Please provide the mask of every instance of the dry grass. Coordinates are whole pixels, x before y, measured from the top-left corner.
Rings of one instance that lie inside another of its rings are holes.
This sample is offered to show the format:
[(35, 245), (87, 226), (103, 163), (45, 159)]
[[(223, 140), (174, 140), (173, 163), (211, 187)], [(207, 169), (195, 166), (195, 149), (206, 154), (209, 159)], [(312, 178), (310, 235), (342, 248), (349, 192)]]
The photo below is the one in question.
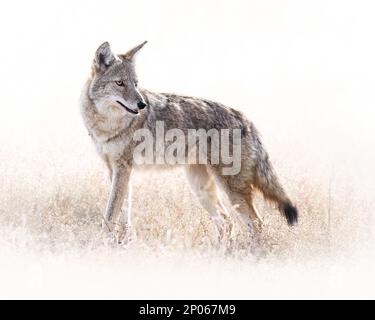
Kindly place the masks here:
[[(103, 246), (112, 246), (110, 237), (101, 231), (100, 220), (105, 207), (109, 186), (104, 168), (98, 164), (78, 173), (54, 170), (52, 175), (39, 177), (33, 172), (22, 179), (4, 179), (1, 188), (4, 196), (0, 210), (0, 219), (3, 241), (22, 241), (24, 246), (44, 250), (91, 249)], [(347, 251), (360, 240), (360, 235), (363, 230), (363, 216), (350, 198), (351, 194), (347, 194), (344, 201), (338, 200), (329, 190), (329, 186), (312, 185), (308, 180), (291, 179), (286, 187), (291, 192), (291, 197), (295, 199), (301, 215), (299, 227), (289, 228), (281, 215), (260, 197), (257, 198), (257, 207), (265, 221), (265, 227), (259, 239), (250, 239), (232, 211), (232, 217), (237, 226), (235, 231), (236, 239), (233, 254), (247, 255), (251, 253), (260, 258), (276, 257), (280, 258), (296, 256), (311, 257), (319, 255)], [(202, 252), (214, 250), (215, 244), (213, 227), (207, 215), (190, 192), (182, 170), (177, 169), (168, 173), (148, 172), (146, 176), (141, 173), (134, 174), (134, 225), (138, 239), (133, 245), (172, 250), (192, 250)], [(18, 230), (17, 237), (8, 237), (9, 229)], [(249, 247), (250, 241), (256, 242), (255, 251), (250, 251)]]

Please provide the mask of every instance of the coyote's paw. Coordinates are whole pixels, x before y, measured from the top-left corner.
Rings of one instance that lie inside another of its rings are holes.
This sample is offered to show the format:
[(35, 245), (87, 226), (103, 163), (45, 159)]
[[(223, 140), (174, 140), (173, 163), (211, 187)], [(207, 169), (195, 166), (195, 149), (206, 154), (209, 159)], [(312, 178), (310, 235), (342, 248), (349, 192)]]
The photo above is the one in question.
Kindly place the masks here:
[(136, 237), (135, 234), (134, 230), (131, 225), (125, 224), (115, 223), (114, 226), (113, 232), (116, 242), (116, 243), (124, 245), (128, 244), (133, 241), (134, 241)]
[(113, 223), (112, 223), (108, 221), (104, 218), (102, 218), (101, 223), (101, 228), (102, 232), (112, 232), (113, 228)]
[(263, 220), (259, 219), (253, 221), (253, 232), (255, 235), (259, 235), (262, 234), (264, 228), (264, 224)]

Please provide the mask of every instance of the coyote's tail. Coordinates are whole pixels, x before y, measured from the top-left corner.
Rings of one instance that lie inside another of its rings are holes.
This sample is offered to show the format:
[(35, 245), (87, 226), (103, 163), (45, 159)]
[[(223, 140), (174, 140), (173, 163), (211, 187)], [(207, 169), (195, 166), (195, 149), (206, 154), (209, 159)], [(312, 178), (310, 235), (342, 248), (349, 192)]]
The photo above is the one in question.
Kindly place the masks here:
[(285, 192), (278, 179), (271, 164), (267, 153), (263, 147), (258, 135), (256, 131), (253, 131), (254, 135), (253, 138), (254, 138), (253, 142), (256, 149), (257, 157), (257, 161), (255, 169), (255, 182), (254, 187), (261, 191), (266, 199), (271, 201), (278, 205), (279, 210), (285, 217), (287, 221), (290, 226), (297, 224), (298, 220), (298, 210), (295, 208)]

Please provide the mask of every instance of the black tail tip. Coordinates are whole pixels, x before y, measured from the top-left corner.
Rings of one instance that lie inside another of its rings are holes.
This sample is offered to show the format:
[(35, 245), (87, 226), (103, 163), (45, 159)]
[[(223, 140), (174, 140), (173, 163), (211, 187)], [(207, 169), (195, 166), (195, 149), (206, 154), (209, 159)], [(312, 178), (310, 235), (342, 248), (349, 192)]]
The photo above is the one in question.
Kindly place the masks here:
[(287, 221), (289, 226), (293, 226), (297, 224), (298, 222), (298, 211), (294, 206), (290, 204), (286, 204), (283, 209), (283, 212), (285, 217)]

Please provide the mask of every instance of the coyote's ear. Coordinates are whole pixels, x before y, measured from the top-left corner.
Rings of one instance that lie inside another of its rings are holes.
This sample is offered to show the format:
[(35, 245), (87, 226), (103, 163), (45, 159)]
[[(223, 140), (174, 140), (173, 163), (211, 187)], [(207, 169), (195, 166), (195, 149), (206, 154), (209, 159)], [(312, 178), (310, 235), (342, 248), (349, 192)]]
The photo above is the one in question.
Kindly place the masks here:
[(120, 58), (127, 60), (132, 60), (135, 56), (138, 51), (148, 42), (146, 41), (141, 44), (130, 50), (126, 53), (122, 55), (119, 55)]
[(95, 56), (94, 62), (94, 66), (96, 70), (103, 71), (107, 69), (116, 59), (115, 55), (113, 54), (109, 43), (105, 41), (97, 50)]

